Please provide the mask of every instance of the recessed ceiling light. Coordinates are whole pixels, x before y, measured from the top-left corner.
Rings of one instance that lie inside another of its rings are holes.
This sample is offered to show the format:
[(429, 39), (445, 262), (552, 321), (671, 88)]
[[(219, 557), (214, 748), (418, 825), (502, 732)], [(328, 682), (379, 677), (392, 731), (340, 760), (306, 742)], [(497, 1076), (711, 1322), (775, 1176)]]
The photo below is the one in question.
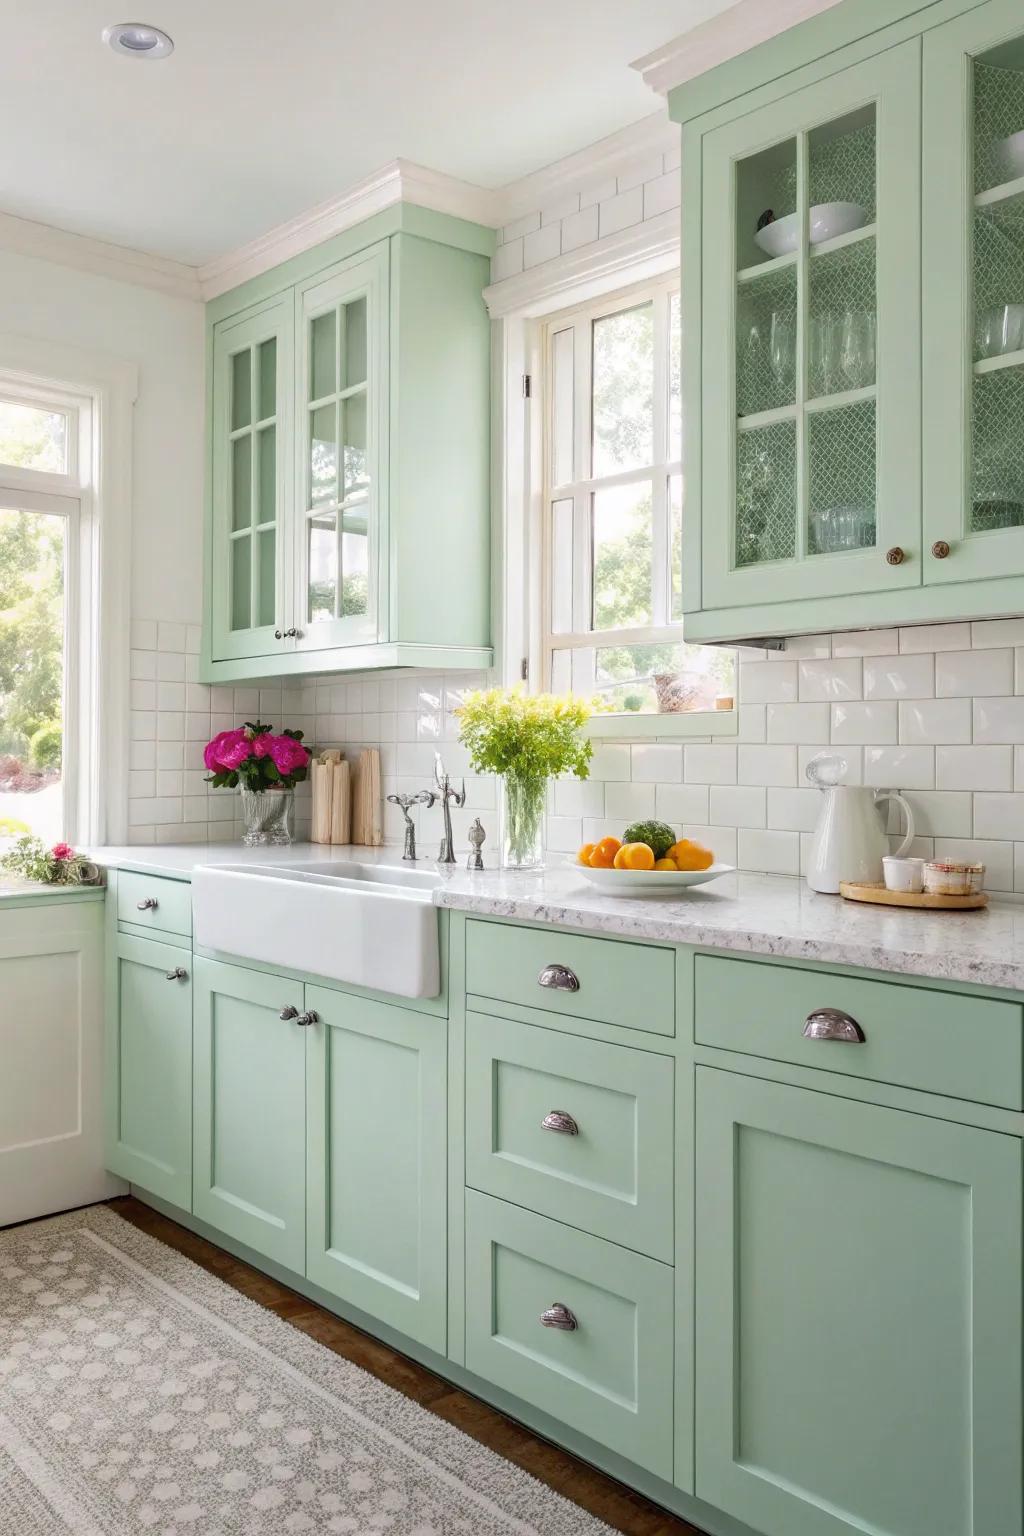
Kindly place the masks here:
[(153, 59), (167, 57), (173, 50), (174, 44), (170, 36), (158, 28), (143, 23), (123, 22), (106, 27), (102, 34), (103, 40), (117, 53), (139, 58)]

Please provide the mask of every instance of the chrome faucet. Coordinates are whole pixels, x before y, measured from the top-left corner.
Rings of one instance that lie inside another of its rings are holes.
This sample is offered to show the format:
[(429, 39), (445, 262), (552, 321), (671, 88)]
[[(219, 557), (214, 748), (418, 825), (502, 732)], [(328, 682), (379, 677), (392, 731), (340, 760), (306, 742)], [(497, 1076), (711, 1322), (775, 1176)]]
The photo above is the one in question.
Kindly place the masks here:
[(454, 788), (438, 751), (435, 755), (434, 777), (439, 793), (435, 798), (441, 801), (443, 814), (444, 830), (437, 863), (448, 865), (456, 863), (453, 846), (453, 835), (450, 808), (451, 802), (460, 808), (466, 803), (466, 791), (464, 777), (459, 790)]
[(403, 861), (417, 861), (416, 844), (416, 827), (410, 812), (412, 806), (421, 804), (432, 807), (437, 797), (433, 791), (425, 790), (414, 795), (396, 794), (389, 794), (387, 798), (388, 802), (397, 805), (401, 810), (405, 819)]

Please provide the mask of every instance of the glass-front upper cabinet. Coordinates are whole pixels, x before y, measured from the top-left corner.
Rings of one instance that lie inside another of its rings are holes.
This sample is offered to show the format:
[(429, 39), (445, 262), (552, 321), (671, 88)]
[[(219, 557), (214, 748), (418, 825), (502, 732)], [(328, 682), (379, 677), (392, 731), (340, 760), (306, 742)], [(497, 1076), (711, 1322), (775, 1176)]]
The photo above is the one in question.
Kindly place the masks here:
[(924, 288), (924, 395), (925, 577), (931, 583), (1019, 575), (1024, 568), (1024, 11), (1019, 0), (991, 0), (925, 36), (923, 256)]
[(379, 554), (386, 544), (380, 516), (386, 505), (386, 432), (388, 248), (385, 241), (333, 269), (329, 276), (297, 291), (299, 406), (296, 539), (296, 648), (306, 650), (373, 642), (386, 638), (386, 567)]
[(289, 495), (293, 311), (290, 295), (217, 327), (214, 334), (212, 448), (212, 653), (217, 660), (277, 654), (288, 645), (288, 593), (287, 506)]
[(920, 583), (919, 354), (919, 166), (920, 44), (916, 40), (853, 66), (707, 133), (703, 149), (701, 467), (702, 607), (749, 606), (884, 590)]

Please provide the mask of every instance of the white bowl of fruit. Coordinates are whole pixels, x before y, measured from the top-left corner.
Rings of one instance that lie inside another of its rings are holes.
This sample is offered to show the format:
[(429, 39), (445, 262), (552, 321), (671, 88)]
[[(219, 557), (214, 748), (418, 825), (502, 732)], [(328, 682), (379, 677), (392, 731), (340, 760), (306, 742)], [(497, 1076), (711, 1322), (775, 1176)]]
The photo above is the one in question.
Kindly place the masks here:
[(711, 849), (688, 838), (677, 839), (672, 827), (654, 820), (635, 823), (626, 828), (621, 840), (612, 835), (582, 846), (577, 855), (577, 866), (580, 874), (597, 887), (622, 896), (669, 892), (703, 884), (734, 871), (734, 866), (717, 862)]

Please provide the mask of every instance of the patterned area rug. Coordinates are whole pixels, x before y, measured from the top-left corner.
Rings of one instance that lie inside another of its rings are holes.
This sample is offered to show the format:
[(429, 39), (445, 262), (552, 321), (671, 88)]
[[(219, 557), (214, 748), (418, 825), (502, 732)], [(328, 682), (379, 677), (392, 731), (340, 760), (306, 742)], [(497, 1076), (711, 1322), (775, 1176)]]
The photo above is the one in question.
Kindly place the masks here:
[(343, 1533), (347, 1536), (610, 1536), (609, 1528), (443, 1421), (278, 1319), (101, 1206), (0, 1233), (0, 1533), (4, 1536), (284, 1536), (288, 1533)]

